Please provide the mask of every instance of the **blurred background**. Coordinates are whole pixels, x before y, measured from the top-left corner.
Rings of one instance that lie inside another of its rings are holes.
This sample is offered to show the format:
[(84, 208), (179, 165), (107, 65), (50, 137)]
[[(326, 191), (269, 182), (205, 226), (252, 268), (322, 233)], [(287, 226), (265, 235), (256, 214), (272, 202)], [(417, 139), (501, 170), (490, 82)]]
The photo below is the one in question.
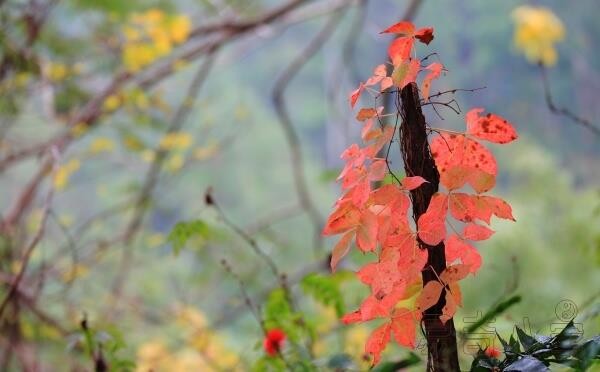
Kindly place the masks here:
[[(462, 282), (464, 305), (455, 316), (465, 369), (477, 344), (496, 343), (495, 332), (508, 337), (515, 324), (546, 335), (575, 316), (579, 328), (589, 337), (600, 330), (600, 131), (600, 52), (599, 4), (596, 0), (540, 1), (278, 0), (0, 0), (0, 208), (2, 218), (0, 248), (0, 370), (92, 370), (101, 360), (114, 370), (195, 371), (266, 370), (279, 367), (263, 350), (263, 336), (256, 318), (287, 331), (289, 352), (323, 370), (342, 362), (351, 370), (365, 370), (364, 345), (372, 324), (343, 326), (338, 316), (355, 309), (368, 290), (350, 273), (372, 258), (354, 253), (346, 258), (337, 274), (330, 276), (328, 256), (336, 240), (320, 239), (320, 228), (341, 190), (334, 181), (343, 164), (338, 154), (359, 139), (359, 127), (348, 104), (348, 94), (384, 60), (391, 37), (378, 32), (402, 19), (412, 19), (417, 26), (434, 26), (435, 38), (428, 47), (418, 46), (416, 55), (444, 63), (447, 70), (431, 90), (486, 88), (453, 95), (463, 113), (475, 106), (500, 114), (515, 124), (521, 138), (513, 144), (491, 148), (499, 162), (499, 184), (495, 192), (512, 204), (517, 223), (494, 221), (495, 237), (477, 246), (485, 261), (477, 276)], [(449, 109), (424, 110), (430, 126), (463, 129), (464, 119)], [(500, 302), (520, 297), (488, 325), (470, 333), (462, 331)], [(389, 346), (383, 360), (427, 358), (422, 344), (413, 352)], [(576, 117), (552, 112), (548, 100)], [(282, 284), (293, 292), (291, 304), (281, 293)], [(395, 167), (402, 168), (395, 153)]]

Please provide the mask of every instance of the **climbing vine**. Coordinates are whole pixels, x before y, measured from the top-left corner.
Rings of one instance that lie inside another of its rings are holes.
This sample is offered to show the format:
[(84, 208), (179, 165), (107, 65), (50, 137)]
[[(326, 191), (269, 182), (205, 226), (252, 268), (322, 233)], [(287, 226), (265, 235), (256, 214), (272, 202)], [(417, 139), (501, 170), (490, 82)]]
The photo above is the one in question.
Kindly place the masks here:
[[(451, 91), (430, 95), (432, 83), (446, 70), (439, 61), (424, 65), (427, 58), (419, 59), (416, 55), (415, 41), (428, 44), (434, 39), (433, 28), (416, 28), (411, 22), (400, 22), (381, 32), (399, 35), (389, 44), (388, 53), (390, 62), (376, 67), (371, 76), (349, 95), (350, 104), (353, 109), (363, 94), (369, 94), (377, 100), (389, 95), (396, 96), (394, 109), (387, 111), (382, 106), (360, 108), (356, 116), (362, 127), (361, 134), (362, 144), (352, 144), (340, 156), (346, 163), (338, 178), (343, 191), (327, 221), (323, 231), (324, 235), (342, 235), (332, 251), (331, 267), (334, 271), (354, 242), (358, 251), (375, 255), (376, 260), (360, 268), (356, 274), (359, 280), (370, 287), (370, 292), (357, 310), (343, 316), (342, 321), (347, 324), (378, 319), (383, 321), (371, 334), (365, 345), (365, 352), (372, 355), (374, 364), (378, 364), (382, 352), (392, 337), (401, 346), (415, 348), (416, 328), (424, 321), (430, 359), (443, 359), (430, 343), (431, 329), (425, 321), (431, 309), (439, 307), (434, 320), (443, 327), (450, 323), (462, 301), (459, 281), (480, 270), (482, 258), (471, 242), (489, 239), (495, 232), (489, 227), (492, 216), (514, 221), (510, 205), (500, 198), (487, 194), (496, 184), (497, 163), (491, 151), (479, 141), (506, 144), (518, 138), (512, 123), (495, 114), (485, 113), (484, 108), (473, 108), (465, 114), (466, 131), (458, 132), (426, 125), (421, 109), (422, 105), (451, 105), (433, 99)], [(392, 170), (389, 159), (390, 149), (395, 141), (399, 142), (407, 177), (399, 178)], [(395, 124), (385, 124), (387, 118), (395, 118)], [(456, 355), (453, 360), (446, 363), (457, 366)], [(430, 367), (436, 364), (430, 360)]]

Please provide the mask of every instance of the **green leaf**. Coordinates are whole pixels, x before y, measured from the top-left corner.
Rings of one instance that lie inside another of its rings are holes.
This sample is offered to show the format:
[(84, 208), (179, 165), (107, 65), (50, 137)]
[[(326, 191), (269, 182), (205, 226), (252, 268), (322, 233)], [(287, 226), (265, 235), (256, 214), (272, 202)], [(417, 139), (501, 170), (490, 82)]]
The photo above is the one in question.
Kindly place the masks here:
[(186, 244), (192, 237), (200, 237), (207, 240), (212, 236), (211, 229), (203, 220), (193, 220), (192, 221), (178, 222), (172, 229), (168, 236), (167, 240), (171, 243), (174, 253), (177, 255)]
[(339, 282), (335, 276), (327, 276), (313, 273), (308, 275), (302, 279), (301, 286), (305, 293), (311, 295), (314, 299), (327, 306), (333, 306), (338, 317), (341, 317), (345, 312), (343, 296), (340, 289)]
[(550, 369), (539, 360), (533, 357), (529, 356), (525, 356), (520, 359), (506, 367), (503, 371), (510, 372), (508, 371), (519, 372), (537, 372), (550, 371)]
[(537, 344), (537, 342), (535, 338), (531, 336), (526, 334), (522, 329), (517, 326), (516, 327), (517, 335), (522, 345), (524, 346), (525, 350), (526, 350), (530, 349), (533, 345)]
[(421, 358), (416, 354), (411, 352), (408, 357), (397, 361), (393, 361), (381, 363), (371, 371), (376, 372), (394, 372), (421, 363)]

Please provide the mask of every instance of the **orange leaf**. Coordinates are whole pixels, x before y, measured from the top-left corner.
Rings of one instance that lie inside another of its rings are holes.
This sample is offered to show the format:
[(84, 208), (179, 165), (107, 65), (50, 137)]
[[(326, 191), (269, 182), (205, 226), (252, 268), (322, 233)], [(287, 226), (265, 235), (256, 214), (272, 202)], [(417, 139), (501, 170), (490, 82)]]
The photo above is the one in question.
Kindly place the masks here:
[(336, 209), (329, 217), (323, 230), (323, 235), (333, 235), (348, 231), (353, 228), (358, 224), (361, 217), (361, 214), (359, 209), (349, 201), (344, 201), (338, 205)]
[(373, 108), (361, 108), (356, 117), (357, 120), (361, 122), (374, 117), (377, 115), (377, 109)]
[(428, 182), (423, 178), (419, 176), (413, 176), (411, 177), (406, 177), (401, 181), (403, 188), (410, 191), (415, 189), (422, 185), (423, 183)]
[(373, 356), (373, 365), (377, 365), (380, 360), (381, 354), (390, 340), (391, 333), (391, 327), (390, 323), (386, 323), (374, 330), (370, 336), (367, 340), (365, 347), (365, 353), (372, 354)]
[(415, 27), (411, 22), (407, 21), (402, 21), (400, 22), (395, 24), (380, 32), (380, 34), (388, 33), (392, 33), (403, 34), (412, 36), (415, 31)]
[(466, 115), (467, 133), (475, 137), (492, 142), (502, 144), (508, 143), (518, 138), (516, 131), (513, 126), (505, 119), (497, 115), (489, 113), (482, 117), (478, 116), (485, 110), (482, 108), (472, 108)]
[(434, 33), (434, 29), (430, 27), (426, 27), (428, 28), (422, 28), (416, 31), (414, 35), (414, 37), (420, 41), (421, 42), (428, 45), (434, 38), (433, 31)]
[(422, 97), (426, 102), (429, 98), (429, 95), (431, 86), (431, 82), (435, 79), (438, 78), (443, 68), (443, 65), (437, 62), (433, 62), (425, 68), (430, 71), (423, 80), (421, 88), (422, 93)]
[(423, 288), (419, 296), (416, 301), (416, 307), (419, 312), (423, 312), (436, 304), (439, 300), (442, 291), (444, 287), (440, 282), (434, 280), (427, 283)]
[(388, 48), (388, 54), (391, 61), (394, 66), (397, 66), (404, 61), (408, 60), (411, 54), (414, 43), (414, 39), (411, 37), (399, 37), (391, 42), (390, 46)]
[(445, 238), (446, 230), (445, 220), (448, 206), (448, 195), (443, 193), (439, 193), (434, 194), (426, 212), (419, 217), (417, 225), (419, 238), (425, 243), (429, 245), (434, 246), (440, 243)]
[(446, 284), (449, 284), (464, 279), (470, 272), (470, 266), (465, 264), (456, 264), (446, 268), (440, 275), (440, 279)]
[(494, 231), (484, 226), (473, 223), (468, 223), (463, 232), (464, 239), (476, 241), (485, 240), (491, 237), (494, 233)]
[(394, 84), (401, 89), (410, 83), (415, 82), (419, 69), (420, 65), (418, 60), (414, 59), (410, 59), (405, 61), (402, 61), (397, 65), (395, 67), (391, 77), (392, 77)]
[(367, 252), (375, 250), (377, 242), (377, 218), (375, 214), (368, 210), (366, 210), (361, 214), (358, 226), (356, 232), (356, 241), (357, 247), (363, 251), (363, 252)]
[(350, 94), (349, 100), (352, 108), (354, 108), (354, 107), (360, 96), (360, 95), (364, 89), (364, 84), (362, 83), (360, 83), (359, 87)]
[(453, 234), (445, 240), (445, 251), (447, 264), (450, 264), (459, 259), (464, 264), (469, 266), (469, 271), (473, 273), (477, 272), (481, 265), (482, 259), (476, 248), (462, 241), (458, 236)]
[(497, 165), (495, 159), (489, 150), (479, 143), (462, 135), (442, 133), (442, 134), (434, 138), (431, 144), (432, 153), (437, 167), (440, 173), (440, 180), (443, 185), (451, 190), (461, 187), (467, 182), (479, 193), (487, 191), (494, 186), (497, 172)]
[(392, 318), (391, 327), (392, 333), (397, 343), (402, 346), (412, 348), (414, 349), (415, 345), (416, 336), (415, 321), (412, 316), (412, 311), (405, 308), (396, 309)]
[(350, 242), (355, 232), (350, 230), (349, 232), (345, 233), (335, 246), (332, 252), (330, 265), (333, 272), (335, 272), (336, 267), (339, 262), (348, 252), (350, 248)]

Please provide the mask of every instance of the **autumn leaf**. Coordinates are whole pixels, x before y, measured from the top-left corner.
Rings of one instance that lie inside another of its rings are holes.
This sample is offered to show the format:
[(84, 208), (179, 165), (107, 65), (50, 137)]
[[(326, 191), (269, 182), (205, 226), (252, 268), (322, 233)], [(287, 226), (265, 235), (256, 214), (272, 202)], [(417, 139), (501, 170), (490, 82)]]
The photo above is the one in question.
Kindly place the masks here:
[(445, 245), (445, 250), (446, 260), (448, 264), (451, 264), (458, 260), (463, 264), (469, 266), (469, 271), (472, 273), (476, 273), (482, 265), (482, 259), (477, 249), (461, 240), (456, 234), (451, 235), (444, 241)]
[(361, 215), (359, 221), (356, 232), (356, 241), (357, 247), (363, 251), (363, 252), (367, 252), (375, 250), (377, 242), (377, 216), (367, 209)]
[(394, 83), (400, 90), (410, 83), (415, 82), (419, 69), (420, 65), (418, 60), (414, 59), (408, 59), (410, 60), (403, 61), (396, 65), (392, 74), (392, 79)]
[(456, 189), (461, 187), (467, 182), (479, 193), (487, 191), (493, 187), (495, 183), (495, 177), (497, 173), (497, 165), (495, 159), (489, 150), (479, 143), (470, 139), (463, 135), (442, 133), (442, 134), (434, 138), (431, 144), (431, 150), (437, 167), (440, 173), (440, 182), (450, 190)]
[(516, 131), (513, 126), (505, 119), (497, 115), (489, 113), (484, 116), (478, 116), (485, 110), (481, 108), (473, 108), (466, 114), (467, 134), (468, 134), (481, 139), (500, 144), (506, 144), (518, 138)]
[(425, 180), (422, 176), (413, 176), (411, 177), (405, 177), (401, 182), (403, 188), (409, 191), (417, 188), (423, 184), (424, 183), (429, 181)]
[[(393, 41), (388, 48), (388, 54), (390, 59), (395, 67), (399, 66), (403, 62), (407, 61), (410, 57), (414, 43), (414, 39), (411, 37), (399, 37)], [(393, 79), (393, 73), (392, 76)]]
[(411, 310), (403, 308), (396, 309), (392, 318), (391, 328), (394, 338), (399, 345), (410, 348), (414, 348), (415, 346), (416, 333), (415, 322), (413, 318)]
[(476, 241), (485, 240), (490, 238), (494, 233), (494, 231), (485, 226), (480, 225), (473, 223), (468, 223), (465, 227), (463, 234), (464, 239)]
[(428, 282), (423, 288), (419, 296), (416, 301), (416, 308), (419, 312), (423, 312), (436, 304), (439, 300), (441, 294), (444, 287), (440, 282), (434, 280)]
[(337, 265), (342, 258), (349, 252), (351, 239), (354, 235), (355, 231), (350, 231), (345, 233), (335, 246), (332, 252), (330, 264), (332, 271), (335, 272)]
[(433, 195), (429, 205), (427, 211), (420, 216), (418, 220), (418, 236), (423, 242), (429, 245), (434, 246), (440, 243), (446, 237), (446, 226), (445, 221), (448, 205), (448, 195), (440, 192)]
[(392, 33), (408, 35), (412, 36), (413, 35), (415, 31), (415, 27), (411, 22), (407, 21), (402, 21), (400, 22), (395, 24), (380, 32), (380, 34), (388, 33)]
[(351, 107), (354, 108), (355, 105), (359, 98), (361, 94), (364, 89), (364, 84), (362, 83), (360, 83), (359, 87), (350, 94), (349, 99)]
[(440, 278), (445, 284), (449, 284), (463, 279), (470, 273), (470, 269), (469, 265), (463, 264), (455, 264), (448, 267), (440, 274)]
[(374, 330), (370, 336), (367, 340), (365, 347), (365, 353), (373, 355), (373, 365), (377, 364), (380, 360), (381, 354), (385, 348), (390, 339), (391, 333), (391, 323), (386, 323)]
[(434, 62), (427, 66), (425, 69), (429, 71), (423, 80), (421, 87), (421, 93), (423, 100), (427, 101), (429, 99), (429, 95), (431, 86), (431, 82), (435, 79), (438, 78), (443, 68), (443, 65), (437, 62)]
[(329, 217), (323, 230), (323, 235), (333, 235), (345, 232), (357, 226), (361, 217), (361, 213), (357, 207), (349, 201), (343, 201)]
[(427, 45), (434, 39), (434, 35), (433, 34), (434, 30), (431, 26), (426, 28), (422, 28), (418, 30), (415, 32), (414, 37), (421, 42)]
[(372, 118), (376, 116), (378, 112), (378, 110), (374, 108), (363, 108), (361, 109), (360, 109), (356, 117), (357, 121), (364, 121), (368, 119)]

